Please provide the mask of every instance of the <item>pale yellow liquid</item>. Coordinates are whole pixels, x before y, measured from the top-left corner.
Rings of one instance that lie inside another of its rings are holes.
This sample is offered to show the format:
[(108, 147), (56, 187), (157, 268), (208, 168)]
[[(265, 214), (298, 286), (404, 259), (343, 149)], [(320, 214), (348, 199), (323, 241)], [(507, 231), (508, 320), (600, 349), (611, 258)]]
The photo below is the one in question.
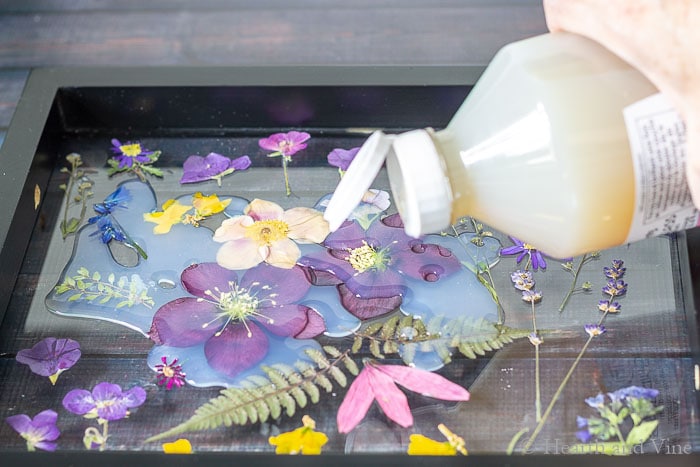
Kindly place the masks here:
[(444, 156), (453, 193), (453, 218), (470, 215), (493, 227), (534, 245), (551, 256), (563, 258), (622, 244), (627, 237), (632, 216), (635, 187), (632, 162), (622, 110), (626, 106), (656, 92), (655, 88), (635, 70), (594, 43), (578, 36), (560, 33), (540, 36), (507, 46), (499, 52), (446, 129), (435, 134), (435, 140)]

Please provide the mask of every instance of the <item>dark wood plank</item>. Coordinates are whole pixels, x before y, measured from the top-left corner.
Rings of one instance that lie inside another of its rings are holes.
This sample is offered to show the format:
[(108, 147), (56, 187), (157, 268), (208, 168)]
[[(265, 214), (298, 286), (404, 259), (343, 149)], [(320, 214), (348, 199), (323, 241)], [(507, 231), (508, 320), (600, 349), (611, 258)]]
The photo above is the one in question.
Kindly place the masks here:
[(544, 32), (545, 26), (541, 7), (517, 5), (493, 7), (483, 5), (437, 8), (378, 8), (371, 11), (349, 8), (317, 9), (311, 12), (294, 8), (261, 10), (174, 12), (169, 11), (123, 12), (116, 16), (112, 12), (68, 13), (49, 15), (8, 14), (0, 16), (0, 66), (113, 65), (125, 64), (136, 65), (212, 64), (223, 65), (278, 64), (485, 64), (500, 47), (510, 42)]

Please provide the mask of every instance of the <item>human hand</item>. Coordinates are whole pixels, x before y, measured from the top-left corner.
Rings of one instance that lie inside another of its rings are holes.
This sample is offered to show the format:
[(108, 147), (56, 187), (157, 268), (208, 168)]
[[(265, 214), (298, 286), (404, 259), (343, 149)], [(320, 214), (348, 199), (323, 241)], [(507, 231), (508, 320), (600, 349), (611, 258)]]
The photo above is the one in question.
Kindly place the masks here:
[(662, 92), (670, 99), (685, 121), (687, 129), (687, 178), (695, 205), (700, 209), (700, 57), (696, 54), (700, 43), (700, 1), (694, 0), (543, 0), (548, 28), (552, 31), (569, 31), (589, 38), (599, 43), (639, 70)]

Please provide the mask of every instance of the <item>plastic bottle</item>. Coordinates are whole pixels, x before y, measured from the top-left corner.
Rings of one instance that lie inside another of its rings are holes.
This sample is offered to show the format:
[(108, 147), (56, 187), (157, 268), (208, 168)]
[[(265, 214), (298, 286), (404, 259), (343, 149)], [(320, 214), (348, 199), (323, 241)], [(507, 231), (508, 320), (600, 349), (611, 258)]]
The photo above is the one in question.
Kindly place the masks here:
[(347, 171), (325, 213), (333, 230), (346, 218), (385, 160), (394, 199), (408, 234), (414, 237), (446, 228), (459, 217), (470, 215), (490, 226), (530, 244), (552, 256), (562, 258), (611, 247), (646, 237), (696, 226), (698, 220), (685, 179), (685, 128), (678, 115), (659, 95), (622, 113), (629, 105), (658, 92), (653, 85), (636, 70), (593, 41), (568, 33), (551, 33), (511, 44), (500, 50), (445, 129), (438, 131), (423, 129), (392, 136), (377, 132), (369, 138)]

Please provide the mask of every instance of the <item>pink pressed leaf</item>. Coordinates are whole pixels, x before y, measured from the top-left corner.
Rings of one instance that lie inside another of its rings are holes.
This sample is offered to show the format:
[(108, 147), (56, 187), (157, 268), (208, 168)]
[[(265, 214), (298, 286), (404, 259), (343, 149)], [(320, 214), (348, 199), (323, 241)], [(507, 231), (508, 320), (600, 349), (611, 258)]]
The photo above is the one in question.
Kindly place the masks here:
[(367, 369), (364, 368), (350, 386), (346, 395), (337, 412), (337, 418), (338, 432), (346, 434), (353, 430), (362, 420), (365, 416), (374, 399), (374, 395), (369, 383), (369, 375)]
[(410, 390), (421, 394), (430, 397), (443, 400), (456, 401), (468, 401), (470, 397), (469, 391), (441, 376), (425, 370), (399, 365), (375, 365), (377, 371), (386, 375), (401, 385)]
[(376, 369), (373, 364), (366, 364), (365, 369), (368, 372), (370, 385), (377, 401), (387, 417), (402, 427), (409, 427), (413, 425), (413, 418), (406, 396), (396, 385), (390, 376)]

